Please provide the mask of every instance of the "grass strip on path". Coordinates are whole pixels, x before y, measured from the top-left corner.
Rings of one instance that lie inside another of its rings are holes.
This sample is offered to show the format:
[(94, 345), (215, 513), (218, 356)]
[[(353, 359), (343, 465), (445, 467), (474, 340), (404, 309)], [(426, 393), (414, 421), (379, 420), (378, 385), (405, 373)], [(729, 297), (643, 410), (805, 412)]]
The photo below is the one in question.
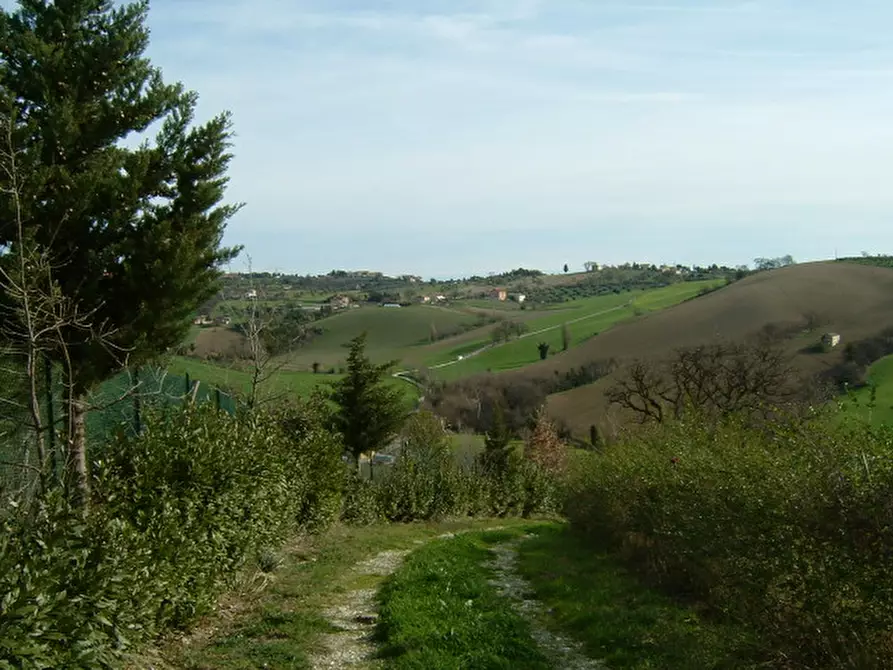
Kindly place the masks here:
[(533, 586), (536, 596), (551, 613), (546, 625), (563, 632), (582, 643), (588, 656), (604, 660), (610, 670), (705, 670), (763, 668), (755, 640), (741, 627), (704, 620), (692, 609), (676, 603), (644, 586), (611, 558), (579, 538), (564, 524), (551, 524), (537, 529), (535, 537), (524, 541), (518, 546), (520, 572)]
[[(163, 647), (147, 657), (145, 662), (135, 661), (134, 668), (165, 667), (187, 670), (310, 669), (314, 658), (325, 651), (326, 635), (336, 632), (326, 616), (327, 609), (359, 587), (370, 588), (377, 586), (375, 578), (359, 576), (354, 567), (382, 552), (415, 549), (443, 533), (517, 524), (513, 519), (469, 520), (445, 523), (379, 525), (362, 528), (338, 526), (322, 536), (298, 539), (280, 553), (278, 567), (268, 575), (256, 574), (254, 579), (247, 579), (243, 587), (222, 600), (217, 614), (207, 618), (188, 634), (168, 641)], [(269, 580), (264, 589), (253, 588), (257, 583)]]
[(513, 601), (502, 597), (491, 582), (493, 575), (487, 564), (493, 557), (488, 547), (522, 536), (531, 525), (489, 532), (469, 534), (431, 543), (410, 555), (402, 567), (385, 584), (380, 594), (379, 635), (383, 645), (381, 653), (388, 668), (428, 670), (434, 668), (441, 670), (473, 668), (480, 670), (523, 668), (530, 670), (544, 670), (551, 667), (532, 638), (530, 626), (515, 610)]

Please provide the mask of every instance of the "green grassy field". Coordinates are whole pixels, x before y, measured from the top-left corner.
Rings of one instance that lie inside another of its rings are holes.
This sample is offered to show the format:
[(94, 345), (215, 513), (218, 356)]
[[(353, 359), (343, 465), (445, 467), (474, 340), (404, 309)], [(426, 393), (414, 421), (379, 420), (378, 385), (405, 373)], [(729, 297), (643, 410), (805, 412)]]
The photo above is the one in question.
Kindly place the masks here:
[(841, 401), (843, 408), (840, 416), (853, 418), (876, 427), (883, 425), (893, 425), (893, 356), (888, 356), (873, 364), (869, 369), (869, 383), (874, 386), (874, 390), (870, 387), (859, 389), (853, 392), (850, 398), (846, 398)]
[(527, 668), (531, 670), (545, 670), (551, 667), (532, 638), (529, 624), (516, 612), (512, 602), (502, 597), (489, 581), (490, 573), (484, 565), (490, 558), (489, 545), (519, 537), (524, 532), (522, 527), (435, 541), (413, 553), (402, 568), (387, 581), (380, 594), (381, 607), (379, 633), (384, 643), (381, 654), (389, 667), (397, 669), (430, 668), (459, 670), (463, 668)]
[[(167, 369), (178, 375), (188, 375), (193, 380), (197, 380), (205, 385), (233, 391), (239, 394), (247, 394), (251, 387), (251, 374), (246, 371), (217, 365), (186, 357), (172, 357)], [(344, 376), (336, 374), (314, 374), (310, 372), (300, 372), (283, 369), (275, 373), (262, 392), (262, 397), (286, 395), (292, 397), (307, 397), (318, 387), (331, 384)], [(387, 382), (399, 388), (404, 392), (408, 402), (414, 403), (418, 398), (418, 390), (407, 382), (392, 378)]]
[(584, 644), (588, 657), (604, 660), (606, 667), (618, 670), (646, 670), (672, 668), (677, 670), (732, 669), (767, 667), (761, 660), (755, 638), (745, 630), (734, 625), (705, 620), (694, 611), (649, 590), (608, 556), (588, 546), (564, 525), (552, 524), (537, 529), (535, 537), (521, 544), (519, 550), (521, 573), (532, 583), (537, 597), (551, 611), (547, 623), (551, 628), (567, 633)]
[(456, 309), (421, 305), (414, 305), (409, 307), (391, 308), (365, 306), (340, 312), (316, 323), (324, 332), (309, 343), (288, 356), (289, 365), (307, 369), (316, 361), (324, 367), (338, 366), (345, 360), (347, 353), (344, 345), (363, 332), (367, 332), (367, 353), (378, 362), (401, 358), (408, 348), (429, 344), (433, 329), (437, 333), (448, 333), (473, 324), (479, 319), (476, 314)]
[(458, 305), (488, 310), (496, 310), (506, 312), (510, 312), (521, 311), (521, 304), (513, 301), (500, 301), (492, 299), (466, 299), (456, 303)]
[[(721, 279), (712, 281), (680, 283), (664, 288), (589, 298), (569, 303), (566, 309), (546, 314), (528, 322), (531, 333), (452, 365), (435, 369), (433, 373), (439, 379), (450, 380), (487, 371), (498, 371), (519, 368), (540, 360), (538, 344), (544, 342), (549, 344), (550, 356), (560, 353), (563, 345), (562, 325), (567, 323), (571, 347), (578, 345), (619, 322), (678, 304), (699, 294), (702, 290), (722, 285)], [(475, 343), (468, 343), (431, 361), (429, 366), (455, 359), (460, 353), (465, 354), (487, 344), (486, 339)]]

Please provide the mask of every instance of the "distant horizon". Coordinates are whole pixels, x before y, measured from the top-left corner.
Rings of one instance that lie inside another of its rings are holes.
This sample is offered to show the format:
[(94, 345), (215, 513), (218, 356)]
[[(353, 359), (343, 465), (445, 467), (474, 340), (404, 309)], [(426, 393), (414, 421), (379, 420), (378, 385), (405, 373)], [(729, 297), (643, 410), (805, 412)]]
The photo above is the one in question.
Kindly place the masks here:
[[(579, 274), (585, 272), (583, 261), (576, 266), (568, 261), (568, 273), (563, 272), (563, 263), (558, 264), (557, 269), (518, 264), (504, 269), (493, 269), (481, 272), (471, 272), (449, 276), (439, 276), (432, 274), (408, 270), (383, 269), (374, 267), (333, 267), (319, 272), (299, 271), (290, 271), (279, 268), (271, 269), (267, 268), (251, 267), (250, 272), (276, 274), (288, 276), (315, 277), (324, 276), (334, 271), (357, 272), (377, 272), (387, 277), (396, 278), (403, 276), (412, 276), (419, 277), (426, 282), (433, 278), (437, 281), (459, 280), (468, 279), (475, 276), (486, 278), (492, 275), (499, 275), (521, 269), (539, 271), (547, 275)], [(754, 259), (744, 262), (722, 262), (715, 260), (687, 263), (681, 262), (642, 260), (628, 260), (615, 262), (587, 259), (598, 263), (602, 266), (618, 266), (628, 263), (661, 266), (708, 267), (714, 263), (718, 266), (733, 268), (746, 265), (753, 270)], [(796, 264), (831, 262), (841, 259), (862, 257), (863, 252), (854, 253), (839, 253), (836, 257), (798, 258), (795, 254), (791, 254)], [(239, 258), (223, 270), (228, 274), (244, 275), (249, 274), (249, 267), (239, 267)], [(787, 254), (758, 256), (756, 257), (778, 258)], [(878, 253), (868, 254), (872, 256), (885, 256), (890, 254)]]

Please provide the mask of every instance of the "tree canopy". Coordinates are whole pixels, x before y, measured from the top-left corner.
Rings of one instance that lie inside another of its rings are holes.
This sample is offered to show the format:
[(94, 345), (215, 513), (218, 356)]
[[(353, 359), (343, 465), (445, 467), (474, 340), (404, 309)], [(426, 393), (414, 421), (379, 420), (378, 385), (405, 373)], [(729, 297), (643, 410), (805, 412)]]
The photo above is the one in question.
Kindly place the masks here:
[[(224, 112), (201, 125), (193, 124), (197, 96), (178, 83), (168, 84), (144, 55), (149, 41), (146, 1), (115, 6), (110, 0), (22, 0), (16, 12), (0, 10), (0, 122), (5, 152), (0, 184), (0, 256), (42, 258), (51, 270), (51, 288), (72, 313), (56, 322), (55, 336), (43, 353), (64, 370), (67, 393), (67, 463), (78, 499), (85, 501), (88, 488), (85, 423), (88, 392), (125, 366), (147, 362), (183, 341), (194, 309), (216, 293), (221, 265), (235, 257), (239, 249), (221, 246), (225, 225), (240, 206), (222, 204), (230, 160), (231, 118)], [(1, 291), (0, 303), (7, 321), (20, 313), (10, 292)], [(147, 135), (155, 128), (154, 142)]]
[[(17, 12), (0, 11), (0, 123), (11, 126), (19, 173), (20, 219), (29, 238), (47, 252), (54, 265), (54, 280), (105, 337), (67, 337), (77, 386), (88, 389), (117, 371), (125, 360), (139, 364), (183, 340), (192, 310), (216, 292), (219, 267), (239, 251), (221, 246), (224, 226), (239, 206), (221, 204), (227, 182), (231, 128), (230, 114), (223, 113), (203, 125), (193, 126), (197, 96), (178, 83), (168, 85), (144, 55), (149, 39), (146, 1), (116, 7), (108, 0), (76, 0), (54, 3), (24, 0)], [(13, 249), (17, 240), (11, 198), (0, 201), (0, 245)], [(131, 149), (124, 142), (160, 123), (154, 142), (146, 140)]]

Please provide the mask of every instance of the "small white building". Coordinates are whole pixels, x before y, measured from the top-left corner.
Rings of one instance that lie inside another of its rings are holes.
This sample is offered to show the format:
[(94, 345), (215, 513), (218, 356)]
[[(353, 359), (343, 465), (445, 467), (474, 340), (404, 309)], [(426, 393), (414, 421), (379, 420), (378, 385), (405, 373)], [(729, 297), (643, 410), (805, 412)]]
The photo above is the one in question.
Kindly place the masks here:
[(825, 333), (822, 337), (822, 345), (830, 349), (835, 347), (839, 344), (841, 340), (841, 336), (836, 333)]
[(245, 299), (256, 299), (257, 297), (257, 290), (255, 289), (251, 289), (245, 293)]

